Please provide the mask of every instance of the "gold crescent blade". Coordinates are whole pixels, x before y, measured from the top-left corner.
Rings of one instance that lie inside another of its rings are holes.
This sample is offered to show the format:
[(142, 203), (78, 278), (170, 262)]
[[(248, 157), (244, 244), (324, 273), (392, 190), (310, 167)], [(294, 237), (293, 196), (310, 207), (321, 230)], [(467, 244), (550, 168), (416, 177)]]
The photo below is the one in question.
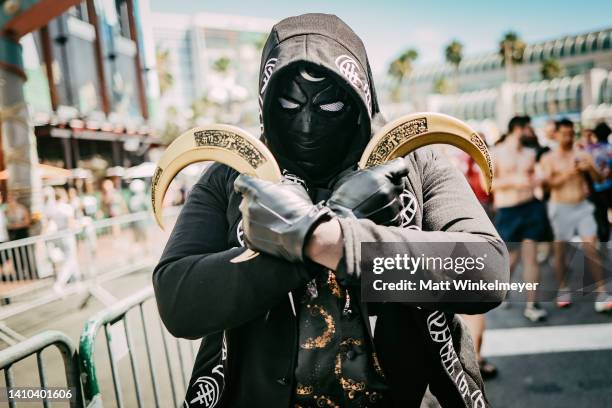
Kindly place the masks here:
[(190, 164), (205, 161), (216, 161), (227, 165), (242, 173), (252, 175), (270, 181), (281, 181), (281, 172), (274, 157), (267, 147), (259, 140), (247, 132), (234, 126), (216, 124), (208, 126), (195, 128), (182, 134), (169, 145), (159, 161), (152, 180), (151, 196), (153, 212), (156, 220), (160, 227), (163, 228), (163, 203), (165, 195), (170, 184), (178, 172)]
[(477, 133), (466, 123), (450, 116), (438, 113), (424, 112), (403, 116), (389, 123), (376, 133), (366, 147), (359, 162), (359, 168), (365, 168), (380, 164), (392, 159), (404, 156), (421, 147), (433, 144), (450, 144), (462, 150), (471, 156), (482, 171), (487, 192), (490, 192), (493, 177), (492, 162), (487, 146)]

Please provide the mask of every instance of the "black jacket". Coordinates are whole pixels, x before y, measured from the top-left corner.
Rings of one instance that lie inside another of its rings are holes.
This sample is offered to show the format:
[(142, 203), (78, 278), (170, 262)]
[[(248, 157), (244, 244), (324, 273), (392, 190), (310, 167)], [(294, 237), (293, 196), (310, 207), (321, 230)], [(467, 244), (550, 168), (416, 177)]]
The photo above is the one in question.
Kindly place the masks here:
[[(204, 338), (197, 357), (184, 406), (225, 407), (289, 407), (297, 351), (297, 322), (291, 292), (300, 288), (311, 279), (303, 266), (263, 254), (247, 262), (235, 264), (228, 261), (244, 251), (241, 236), (240, 196), (234, 192), (233, 182), (238, 173), (224, 165), (214, 164), (203, 176), (191, 192), (153, 275), (153, 282), (160, 314), (168, 330), (175, 336), (193, 339)], [(418, 407), (427, 386), (444, 406), (485, 406), (486, 402), (470, 336), (455, 313), (481, 313), (500, 303), (504, 292), (471, 292), (474, 302), (437, 304), (427, 305), (389, 303), (376, 305), (374, 343), (391, 389), (391, 400), (396, 407)], [(345, 240), (342, 270), (349, 277), (359, 276), (360, 242), (404, 242), (410, 247), (411, 243), (469, 241), (484, 242), (492, 248), (483, 272), (474, 270), (465, 278), (508, 281), (507, 250), (462, 175), (433, 150), (425, 148), (406, 157), (409, 174), (405, 181), (406, 193), (412, 197), (416, 210), (408, 228), (378, 226), (367, 220), (344, 219), (340, 221)], [(363, 104), (362, 129), (369, 136), (382, 121), (365, 52), (358, 37), (335, 16), (317, 14), (288, 18), (275, 26), (264, 49), (260, 79), (260, 101), (265, 126), (268, 87), (276, 72), (296, 61), (316, 63), (335, 73)]]

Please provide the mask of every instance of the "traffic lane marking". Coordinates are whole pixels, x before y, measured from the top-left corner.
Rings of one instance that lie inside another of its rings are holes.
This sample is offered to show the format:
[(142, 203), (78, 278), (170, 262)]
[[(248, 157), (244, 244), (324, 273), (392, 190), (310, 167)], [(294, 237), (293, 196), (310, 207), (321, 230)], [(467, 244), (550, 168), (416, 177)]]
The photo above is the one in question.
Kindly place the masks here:
[(612, 323), (606, 324), (590, 324), (521, 328), (487, 330), (483, 336), (482, 355), (488, 357), (546, 353), (582, 351), (612, 349)]

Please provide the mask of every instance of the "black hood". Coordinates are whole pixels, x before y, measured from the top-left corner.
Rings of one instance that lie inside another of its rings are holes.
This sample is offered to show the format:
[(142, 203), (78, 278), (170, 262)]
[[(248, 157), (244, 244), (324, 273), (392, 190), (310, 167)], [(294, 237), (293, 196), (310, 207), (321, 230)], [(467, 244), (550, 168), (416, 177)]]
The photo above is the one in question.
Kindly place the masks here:
[[(283, 71), (297, 64), (307, 64), (330, 73), (349, 93), (360, 107), (359, 124), (359, 132), (355, 136), (355, 143), (347, 147), (347, 156), (341, 159), (339, 170), (349, 168), (357, 163), (366, 144), (376, 129), (384, 124), (384, 120), (380, 112), (370, 67), (364, 46), (361, 40), (348, 25), (335, 15), (316, 13), (286, 18), (274, 26), (267, 40), (262, 53), (259, 82), (259, 103), (262, 138), (276, 156), (270, 137), (282, 137), (282, 130), (275, 131), (275, 135), (265, 133), (271, 126), (270, 104), (276, 80)], [(280, 167), (290, 167), (285, 164), (279, 159)]]

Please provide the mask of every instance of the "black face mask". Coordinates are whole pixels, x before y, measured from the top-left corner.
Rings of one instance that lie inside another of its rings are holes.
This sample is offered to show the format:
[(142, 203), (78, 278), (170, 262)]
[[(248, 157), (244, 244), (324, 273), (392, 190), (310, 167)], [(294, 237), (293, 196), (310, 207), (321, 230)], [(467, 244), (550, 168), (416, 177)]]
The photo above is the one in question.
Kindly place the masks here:
[(306, 181), (309, 185), (320, 186), (324, 184), (346, 167), (345, 161), (350, 152), (355, 149), (359, 127), (359, 110), (349, 94), (332, 78), (313, 69), (302, 67), (289, 70), (276, 81), (270, 104), (271, 113), (270, 146), (283, 168)]
[(522, 145), (523, 146), (529, 148), (539, 148), (539, 142), (536, 136), (533, 136), (524, 134), (520, 136), (520, 141)]

